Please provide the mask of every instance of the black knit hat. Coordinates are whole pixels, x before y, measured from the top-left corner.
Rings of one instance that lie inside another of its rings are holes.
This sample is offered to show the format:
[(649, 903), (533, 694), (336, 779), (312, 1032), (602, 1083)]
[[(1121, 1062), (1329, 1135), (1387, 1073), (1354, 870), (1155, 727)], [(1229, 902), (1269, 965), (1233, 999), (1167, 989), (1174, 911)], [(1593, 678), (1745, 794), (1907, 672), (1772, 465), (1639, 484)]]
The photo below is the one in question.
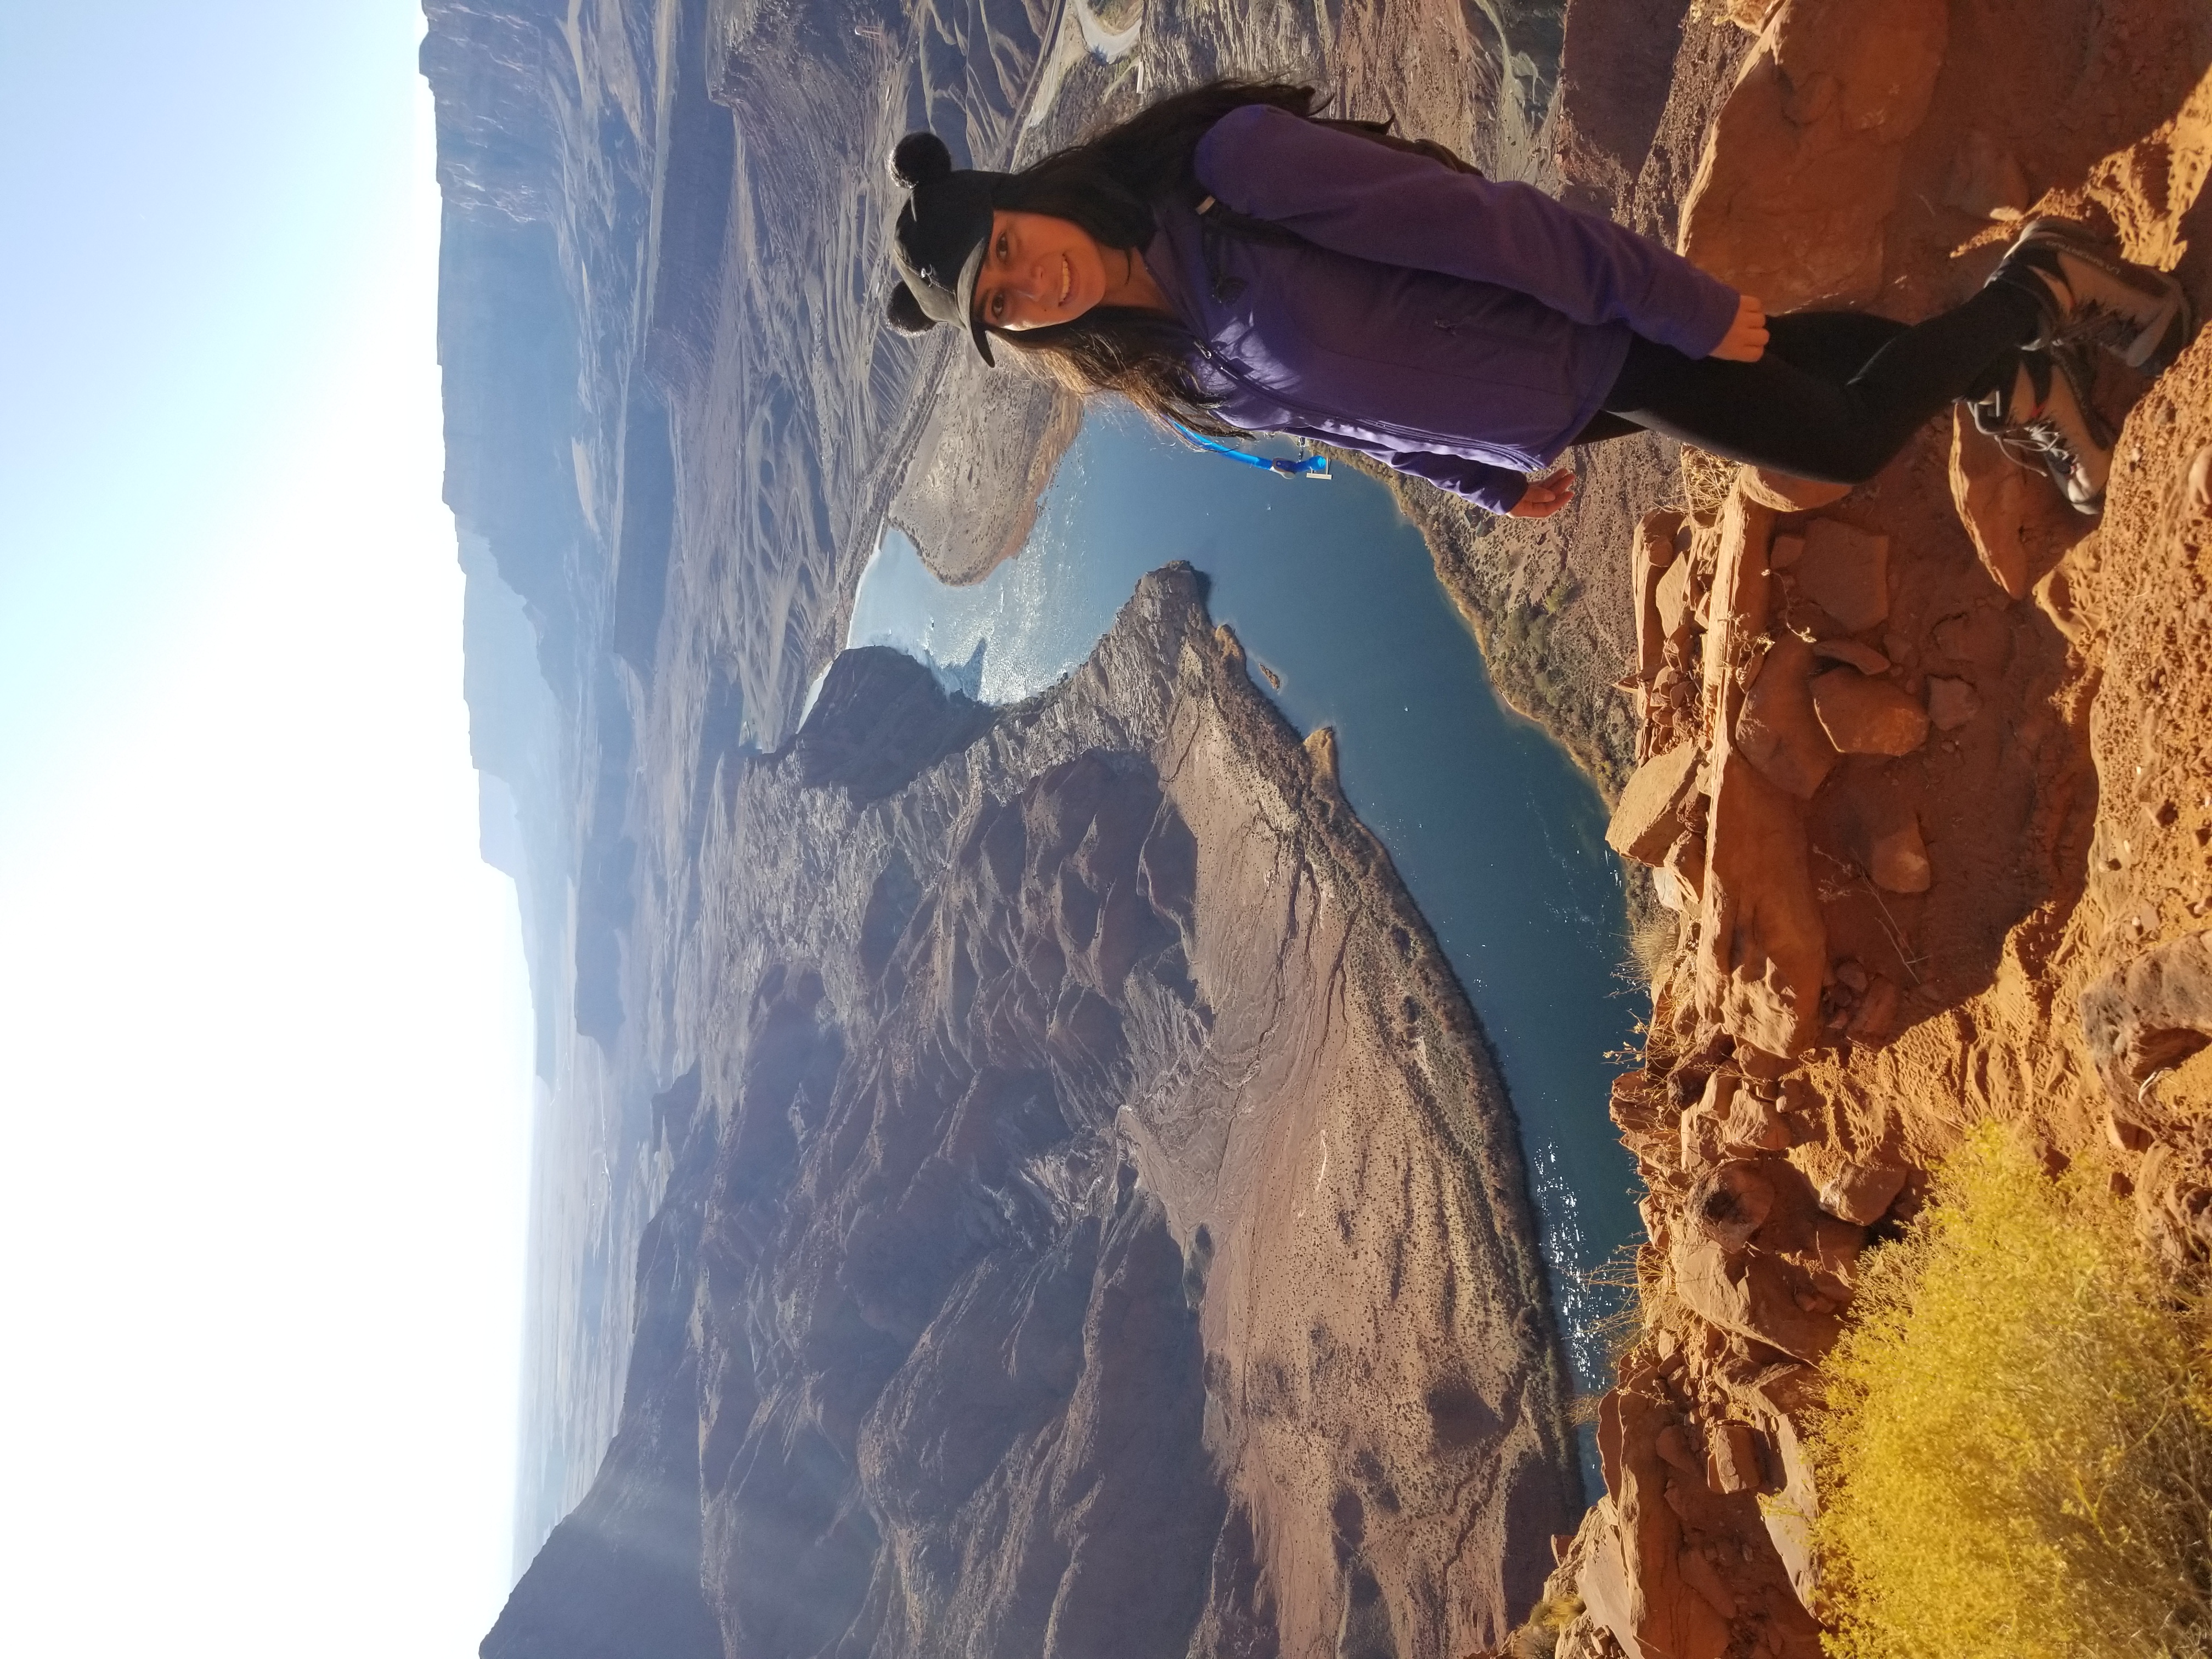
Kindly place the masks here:
[(911, 193), (896, 222), (893, 254), (904, 283), (891, 297), (891, 320), (911, 332), (935, 324), (965, 325), (982, 360), (995, 366), (986, 330), (974, 309), (974, 287), (990, 241), (996, 188), (1012, 174), (953, 167), (949, 149), (934, 134), (921, 131), (902, 138), (890, 159), (893, 178)]

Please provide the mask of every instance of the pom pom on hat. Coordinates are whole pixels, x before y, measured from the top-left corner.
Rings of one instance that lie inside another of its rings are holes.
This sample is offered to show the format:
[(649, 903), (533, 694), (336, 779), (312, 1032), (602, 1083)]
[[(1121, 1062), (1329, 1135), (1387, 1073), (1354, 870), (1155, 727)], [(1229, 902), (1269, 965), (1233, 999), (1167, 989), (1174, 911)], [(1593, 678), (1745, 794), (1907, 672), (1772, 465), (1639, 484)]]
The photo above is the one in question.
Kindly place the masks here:
[(953, 170), (952, 158), (945, 143), (933, 132), (924, 131), (909, 133), (900, 140), (890, 157), (890, 169), (893, 178), (900, 185), (909, 190), (946, 178)]
[(924, 312), (915, 295), (903, 281), (895, 285), (889, 296), (886, 308), (888, 319), (891, 325), (902, 333), (915, 335), (924, 333), (934, 326), (934, 320)]

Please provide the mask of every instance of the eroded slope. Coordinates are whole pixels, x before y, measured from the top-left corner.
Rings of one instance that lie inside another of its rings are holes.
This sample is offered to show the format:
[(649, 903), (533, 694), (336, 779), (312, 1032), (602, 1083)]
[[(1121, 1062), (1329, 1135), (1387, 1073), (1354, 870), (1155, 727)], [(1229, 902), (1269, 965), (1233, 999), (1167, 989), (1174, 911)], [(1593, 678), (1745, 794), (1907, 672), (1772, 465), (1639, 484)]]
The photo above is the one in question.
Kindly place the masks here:
[[(1510, 1111), (1472, 1013), (1381, 853), (1337, 793), (1326, 733), (1303, 745), (1248, 679), (1235, 640), (1209, 626), (1189, 569), (1150, 576), (1086, 666), (1038, 701), (994, 716), (888, 650), (847, 653), (793, 744), (773, 758), (726, 761), (712, 788), (698, 969), (678, 995), (701, 1099), (658, 1228), (697, 1227), (696, 1257), (645, 1257), (641, 1331), (686, 1329), (679, 1352), (641, 1342), (621, 1437), (579, 1519), (654, 1512), (641, 1486), (694, 1498), (705, 1598), (732, 1654), (1333, 1651), (1348, 1630), (1367, 1650), (1449, 1657), (1503, 1634), (1548, 1569), (1546, 1541), (1577, 1509), (1563, 1380)], [(577, 1586), (628, 1583), (621, 1559), (653, 1559), (602, 1527), (596, 1564), (550, 1553), (522, 1581), (488, 1653), (599, 1652), (532, 1644)], [(695, 1409), (696, 1437), (642, 1431)]]

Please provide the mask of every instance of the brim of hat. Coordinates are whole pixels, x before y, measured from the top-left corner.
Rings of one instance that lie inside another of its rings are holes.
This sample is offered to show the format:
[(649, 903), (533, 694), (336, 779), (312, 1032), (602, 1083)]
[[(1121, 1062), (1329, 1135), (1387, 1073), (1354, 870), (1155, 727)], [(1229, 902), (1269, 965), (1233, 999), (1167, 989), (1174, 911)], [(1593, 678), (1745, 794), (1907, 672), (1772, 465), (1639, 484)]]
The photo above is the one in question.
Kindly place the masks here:
[(987, 365), (995, 368), (995, 362), (990, 344), (988, 330), (978, 314), (974, 301), (974, 290), (992, 238), (987, 225), (986, 234), (962, 265), (955, 291), (959, 314), (967, 319), (974, 345)]

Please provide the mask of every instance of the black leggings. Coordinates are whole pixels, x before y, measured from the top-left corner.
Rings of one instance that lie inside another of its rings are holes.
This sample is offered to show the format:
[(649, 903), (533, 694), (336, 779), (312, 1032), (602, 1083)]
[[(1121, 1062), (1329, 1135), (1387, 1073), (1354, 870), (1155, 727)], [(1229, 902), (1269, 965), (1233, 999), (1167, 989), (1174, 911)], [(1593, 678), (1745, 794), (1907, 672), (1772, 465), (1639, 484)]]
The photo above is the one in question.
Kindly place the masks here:
[(1574, 441), (1583, 445), (1649, 429), (1734, 460), (1819, 482), (1854, 485), (1872, 477), (1896, 454), (1920, 426), (1958, 398), (1978, 394), (2013, 373), (2017, 352), (2036, 332), (2041, 320), (2032, 299), (2016, 289), (1992, 285), (1961, 305), (1914, 326), (1852, 312), (1802, 313), (1771, 318), (1769, 349), (1756, 363), (1692, 357), (1637, 336), (1601, 410)]

